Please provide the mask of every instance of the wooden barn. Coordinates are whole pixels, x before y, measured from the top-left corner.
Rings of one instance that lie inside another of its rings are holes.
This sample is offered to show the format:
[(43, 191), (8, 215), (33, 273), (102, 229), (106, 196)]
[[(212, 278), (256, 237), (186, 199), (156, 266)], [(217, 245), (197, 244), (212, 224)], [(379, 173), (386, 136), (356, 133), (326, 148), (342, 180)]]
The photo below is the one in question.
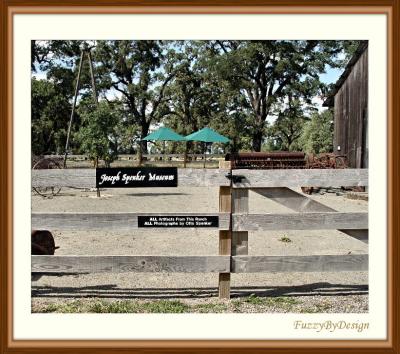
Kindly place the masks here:
[(368, 42), (364, 41), (358, 47), (354, 55), (349, 62), (345, 70), (335, 85), (336, 86), (322, 106), (329, 107), (333, 107), (334, 111), (334, 142), (333, 140), (334, 153), (347, 156), (349, 167), (354, 168), (368, 168)]

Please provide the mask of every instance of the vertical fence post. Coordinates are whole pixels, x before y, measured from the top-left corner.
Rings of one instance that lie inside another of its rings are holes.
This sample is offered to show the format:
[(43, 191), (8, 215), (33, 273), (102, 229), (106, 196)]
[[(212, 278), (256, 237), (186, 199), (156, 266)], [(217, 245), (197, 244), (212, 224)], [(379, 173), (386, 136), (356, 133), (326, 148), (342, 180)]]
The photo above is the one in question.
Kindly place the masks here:
[[(247, 214), (249, 210), (248, 194), (249, 190), (247, 189), (232, 189), (232, 213), (243, 213)], [(232, 256), (239, 255), (248, 255), (248, 231), (232, 231), (232, 239), (231, 254)]]
[[(219, 255), (231, 255), (231, 238), (232, 240), (231, 222), (230, 225), (229, 230), (219, 230)], [(232, 206), (231, 199), (231, 187), (220, 186), (219, 189), (219, 211), (224, 212), (231, 213)], [(219, 273), (219, 298), (230, 299), (230, 273)]]
[[(229, 230), (219, 230), (219, 255), (231, 255), (231, 248), (232, 232), (231, 217), (230, 219)], [(219, 211), (222, 212), (231, 213), (232, 207), (231, 190), (231, 186), (219, 186)], [(230, 299), (230, 273), (219, 273), (219, 299)], [(230, 161), (219, 161), (219, 169), (231, 169)]]

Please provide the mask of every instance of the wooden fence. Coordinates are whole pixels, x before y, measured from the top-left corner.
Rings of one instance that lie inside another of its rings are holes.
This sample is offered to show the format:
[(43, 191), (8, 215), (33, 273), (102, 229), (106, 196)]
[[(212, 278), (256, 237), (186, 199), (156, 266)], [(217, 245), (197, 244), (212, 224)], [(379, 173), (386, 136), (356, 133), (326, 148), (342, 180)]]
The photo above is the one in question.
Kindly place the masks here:
[[(214, 213), (201, 213), (203, 216), (219, 216), (219, 226), (213, 228), (219, 231), (219, 256), (142, 256), (138, 255), (108, 256), (32, 256), (32, 272), (37, 273), (144, 272), (219, 272), (219, 297), (230, 298), (230, 273), (285, 272), (368, 271), (368, 254), (289, 256), (248, 256), (248, 232), (258, 230), (314, 230), (335, 229), (364, 242), (368, 242), (368, 213), (351, 212), (347, 213), (339, 212), (289, 188), (304, 186), (332, 187), (349, 186), (368, 186), (368, 169), (308, 170), (218, 170), (178, 169), (178, 186), (219, 187), (219, 211)], [(118, 230), (134, 229), (138, 227), (138, 216), (194, 216), (200, 214), (186, 212), (170, 213), (41, 213), (33, 212), (32, 217), (32, 229), (104, 230), (109, 229)], [(32, 170), (32, 187), (45, 187), (51, 186), (91, 188), (95, 187), (95, 169), (66, 169), (64, 170)], [(298, 213), (249, 214), (249, 189)]]
[[(154, 154), (143, 154), (143, 157), (149, 159), (156, 159), (163, 158), (184, 160), (184, 154), (178, 154), (180, 153), (172, 154), (166, 154), (156, 153)], [(138, 154), (123, 154), (117, 156), (117, 161), (130, 160), (138, 160)], [(73, 161), (85, 161), (89, 160), (88, 155), (68, 155), (68, 160)], [(225, 154), (206, 154), (206, 158), (221, 159), (225, 159)], [(190, 159), (203, 159), (205, 154), (189, 154), (186, 156)], [(44, 155), (43, 158), (48, 158), (63, 159), (65, 155)]]

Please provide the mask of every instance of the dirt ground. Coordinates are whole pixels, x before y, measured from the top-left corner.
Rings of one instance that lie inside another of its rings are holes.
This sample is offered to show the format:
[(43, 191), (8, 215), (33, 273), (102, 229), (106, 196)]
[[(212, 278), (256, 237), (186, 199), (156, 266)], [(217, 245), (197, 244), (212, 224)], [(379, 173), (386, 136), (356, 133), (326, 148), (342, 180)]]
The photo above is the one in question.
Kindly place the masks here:
[[(142, 273), (96, 274), (60, 276), (43, 276), (38, 280), (32, 282), (32, 311), (41, 312), (49, 305), (76, 299), (135, 300), (181, 300), (189, 304), (199, 304), (217, 302), (218, 274)], [(368, 312), (368, 272), (278, 273), (231, 274), (232, 300), (248, 296), (267, 297), (292, 297), (301, 299), (304, 306), (327, 304), (320, 312)], [(201, 187), (177, 187), (179, 188), (135, 189), (102, 189), (100, 198), (95, 197), (97, 192), (63, 188), (60, 194), (50, 199), (32, 194), (32, 212), (39, 212), (177, 212), (187, 211), (196, 212), (218, 212), (218, 189)], [(56, 251), (57, 255), (218, 255), (218, 231), (177, 229), (159, 230), (140, 229), (127, 232), (115, 231), (69, 231), (51, 230), (60, 249)], [(335, 230), (295, 231), (272, 231), (249, 232), (249, 255), (295, 255), (368, 253), (368, 245)], [(363, 200), (352, 200), (333, 193), (311, 195), (312, 198), (339, 211), (368, 211), (368, 202)], [(278, 213), (291, 213), (292, 211), (255, 193), (249, 192), (249, 213), (273, 212)], [(282, 309), (270, 307), (258, 310), (278, 312)], [(301, 306), (291, 307), (291, 312), (302, 312)], [(252, 308), (243, 311), (253, 312)]]

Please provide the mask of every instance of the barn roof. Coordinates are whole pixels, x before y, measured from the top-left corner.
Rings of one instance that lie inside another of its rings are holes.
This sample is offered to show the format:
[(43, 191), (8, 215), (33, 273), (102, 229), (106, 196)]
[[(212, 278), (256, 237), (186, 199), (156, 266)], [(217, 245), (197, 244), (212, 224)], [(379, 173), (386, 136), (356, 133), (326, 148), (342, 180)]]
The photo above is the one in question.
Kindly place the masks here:
[(338, 80), (335, 84), (333, 89), (329, 92), (326, 99), (323, 103), (324, 108), (325, 107), (333, 107), (334, 105), (334, 98), (336, 94), (344, 83), (351, 72), (355, 64), (359, 59), (364, 52), (368, 47), (368, 41), (361, 41), (353, 56), (348, 63), (344, 71)]

